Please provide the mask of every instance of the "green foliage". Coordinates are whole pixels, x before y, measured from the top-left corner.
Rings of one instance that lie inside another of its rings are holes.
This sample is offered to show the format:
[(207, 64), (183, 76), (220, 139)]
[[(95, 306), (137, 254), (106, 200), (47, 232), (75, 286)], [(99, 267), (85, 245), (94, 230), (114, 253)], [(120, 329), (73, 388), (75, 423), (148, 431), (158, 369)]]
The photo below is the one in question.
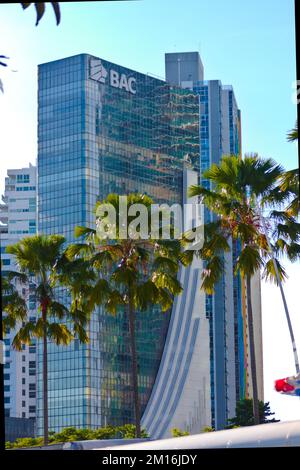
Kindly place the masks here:
[[(13, 291), (8, 283), (6, 292), (4, 328), (17, 325), (18, 329), (11, 345), (20, 352), (23, 344), (30, 344), (34, 338), (46, 338), (58, 345), (69, 345), (74, 338), (78, 338), (81, 343), (89, 342), (86, 328), (91, 312), (83, 299), (89, 286), (89, 281), (94, 278), (86, 263), (80, 260), (70, 261), (64, 252), (65, 237), (58, 235), (36, 235), (26, 237), (14, 244), (7, 247), (6, 251), (15, 257), (15, 260), (22, 277), (22, 282), (31, 285), (31, 291), (35, 296), (38, 306), (39, 316), (35, 322), (28, 319), (26, 304), (23, 299), (23, 309), (16, 295), (17, 291)], [(57, 291), (59, 287), (65, 287), (72, 295), (72, 304), (67, 306), (57, 301), (59, 295)], [(47, 398), (47, 376), (43, 373), (43, 393)], [(48, 440), (46, 426), (44, 440), (46, 444)], [(46, 361), (46, 348), (42, 359)], [(46, 412), (43, 418), (46, 422)], [(10, 278), (14, 275), (9, 273)], [(22, 322), (17, 323), (21, 318)]]
[(298, 140), (298, 121), (296, 121), (295, 127), (291, 130), (288, 132), (287, 137), (287, 141), (292, 142)]
[(94, 439), (93, 432), (93, 430), (86, 428), (88, 429), (77, 429), (74, 427), (70, 427), (63, 429), (61, 432), (53, 434), (51, 439), (52, 443), (67, 442), (71, 441), (86, 440)]
[[(140, 433), (140, 405), (137, 374), (137, 361), (135, 333), (135, 321), (138, 314), (157, 305), (161, 312), (167, 312), (171, 307), (175, 296), (181, 293), (182, 287), (177, 278), (180, 263), (187, 265), (193, 257), (180, 257), (181, 247), (178, 240), (161, 240), (158, 233), (157, 239), (144, 237), (140, 231), (140, 237), (136, 237), (136, 233), (130, 234), (130, 228), (136, 219), (136, 215), (130, 215), (130, 210), (135, 203), (142, 205), (146, 212), (145, 216), (150, 228), (153, 201), (149, 196), (137, 193), (126, 195), (127, 206), (125, 209), (128, 215), (126, 223), (122, 220), (121, 201), (126, 202), (119, 195), (112, 193), (96, 204), (95, 210), (97, 230), (81, 226), (75, 228), (75, 236), (81, 239), (79, 244), (71, 245), (66, 251), (66, 255), (71, 262), (79, 261), (86, 262), (95, 274), (89, 289), (78, 299), (77, 308), (84, 310), (85, 304), (91, 312), (97, 306), (101, 306), (112, 315), (122, 314), (129, 319), (130, 330), (125, 332), (125, 341), (129, 341), (132, 358), (131, 383), (134, 398), (133, 403), (135, 410), (137, 437)], [(125, 436), (133, 436), (133, 426), (125, 431)], [(108, 212), (114, 212), (108, 224), (107, 217)], [(108, 227), (110, 231), (108, 236), (107, 231)]]
[[(187, 257), (180, 259), (180, 245), (177, 240), (133, 239), (132, 238), (124, 239), (120, 236), (120, 230), (124, 228), (119, 225), (120, 202), (118, 194), (109, 194), (106, 199), (97, 203), (95, 210), (97, 221), (101, 220), (100, 209), (110, 204), (116, 209), (116, 224), (114, 228), (115, 240), (109, 240), (105, 238), (99, 238), (95, 230), (84, 227), (75, 227), (75, 236), (81, 238), (85, 243), (74, 244), (65, 251), (68, 259), (77, 260), (81, 257), (88, 262), (90, 267), (95, 271), (97, 279), (87, 294), (88, 305), (91, 309), (97, 305), (103, 305), (107, 311), (114, 315), (121, 309), (129, 305), (136, 311), (144, 311), (155, 304), (159, 305), (163, 311), (168, 310), (172, 304), (174, 296), (178, 295), (183, 290), (177, 279), (177, 275), (180, 263), (188, 264), (192, 259)], [(149, 220), (151, 215), (151, 207), (153, 200), (144, 194), (127, 194), (128, 211), (133, 204), (143, 204), (148, 212)], [(128, 228), (135, 216), (128, 216)]]
[(11, 443), (12, 442), (6, 442), (5, 448), (8, 449), (16, 448), (31, 447), (43, 445), (43, 438), (41, 437), (39, 438), (17, 438), (15, 442)]
[[(254, 425), (253, 406), (253, 399), (244, 399), (237, 402), (236, 409), (236, 416), (233, 418), (228, 420), (229, 424), (226, 429), (230, 429), (236, 427), (245, 426), (249, 426)], [(261, 424), (273, 422), (279, 422), (275, 418), (269, 419), (269, 417), (274, 415), (275, 413), (271, 411), (269, 402), (265, 403), (263, 401), (259, 401), (259, 420)]]
[[(124, 439), (131, 439), (135, 438), (135, 426), (132, 424), (127, 424), (122, 426), (107, 426), (93, 430), (88, 428), (80, 429), (73, 427), (64, 428), (61, 432), (56, 433), (52, 431), (49, 431), (49, 444), (55, 444), (76, 441), (86, 440)], [(28, 447), (39, 446), (43, 446), (43, 437), (37, 438), (19, 438), (14, 442), (7, 441), (5, 447), (8, 449)], [(143, 428), (140, 436), (143, 438), (149, 437)]]
[(93, 439), (100, 439), (98, 440), (105, 439), (110, 439), (117, 438), (118, 430), (116, 427), (110, 426), (105, 426), (107, 427), (98, 428), (98, 429), (93, 431)]
[(183, 431), (178, 428), (173, 428), (171, 431), (172, 437), (179, 437), (188, 436), (189, 434), (189, 432), (187, 431)]
[[(118, 437), (125, 439), (134, 439), (136, 436), (136, 429), (135, 425), (131, 424), (125, 424), (127, 425), (120, 426), (116, 428)], [(141, 429), (141, 438), (145, 438), (149, 437), (147, 433), (144, 429)]]
[[(229, 250), (229, 237), (240, 241), (242, 247), (234, 267), (235, 273), (251, 277), (254, 273), (262, 268), (262, 277), (277, 283), (276, 273), (273, 264), (272, 253), (267, 241), (260, 214), (257, 210), (257, 203), (263, 208), (269, 209), (267, 228), (271, 241), (276, 263), (282, 280), (287, 276), (279, 258), (285, 254), (292, 262), (300, 258), (300, 226), (296, 218), (299, 212), (299, 193), (298, 170), (284, 171), (283, 167), (271, 159), (263, 159), (256, 155), (252, 156), (246, 156), (242, 159), (237, 156), (232, 155), (223, 157), (218, 165), (214, 164), (205, 173), (204, 177), (211, 181), (213, 187), (212, 191), (201, 186), (193, 186), (188, 190), (191, 196), (199, 195), (200, 199), (218, 218), (217, 222), (205, 224), (204, 243), (198, 254), (205, 262), (205, 268), (202, 275), (202, 288), (209, 294), (213, 293), (214, 287), (221, 277), (224, 267), (222, 260), (223, 253)], [(280, 204), (289, 203), (286, 209), (280, 211)]]
[(1, 272), (2, 280), (2, 298), (4, 315), (3, 316), (3, 329), (5, 334), (8, 328), (15, 328), (18, 321), (24, 321), (27, 316), (27, 309), (25, 300), (20, 296), (18, 291), (16, 287), (18, 280), (22, 282), (18, 274), (19, 273), (5, 272)]
[[(81, 342), (87, 342), (88, 339), (84, 329), (89, 319), (89, 309), (85, 306), (85, 312), (77, 308), (76, 300), (82, 296), (92, 276), (85, 263), (78, 261), (70, 262), (63, 252), (63, 246), (65, 242), (65, 237), (58, 235), (34, 235), (36, 236), (25, 237), (15, 244), (7, 247), (6, 251), (14, 256), (20, 273), (8, 272), (3, 276), (4, 306), (5, 313), (3, 324), (5, 332), (8, 327), (15, 327), (21, 319), (23, 325), (18, 329), (12, 344), (16, 350), (21, 350), (23, 344), (30, 344), (33, 338), (41, 338), (44, 333), (43, 327), (44, 323), (42, 316), (43, 310), (46, 316), (47, 337), (58, 345), (68, 345), (77, 336)], [(36, 322), (28, 321), (26, 302), (20, 297), (14, 284), (19, 283), (27, 284), (30, 282), (39, 305), (40, 317)], [(66, 287), (73, 293), (74, 301), (70, 309), (55, 299), (55, 288), (60, 286)], [(69, 320), (73, 327), (73, 331), (65, 325), (65, 320)]]

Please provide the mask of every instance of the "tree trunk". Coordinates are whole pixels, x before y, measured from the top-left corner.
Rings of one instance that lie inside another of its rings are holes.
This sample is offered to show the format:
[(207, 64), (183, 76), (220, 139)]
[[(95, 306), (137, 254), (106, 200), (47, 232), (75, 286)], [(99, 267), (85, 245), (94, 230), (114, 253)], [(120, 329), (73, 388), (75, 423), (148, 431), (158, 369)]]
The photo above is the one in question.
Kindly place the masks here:
[(251, 292), (251, 277), (246, 275), (247, 297), (247, 307), (248, 323), (249, 337), (250, 359), (250, 363), (252, 379), (253, 397), (253, 407), (254, 423), (255, 425), (260, 424), (259, 413), (258, 389), (257, 384), (256, 362), (255, 353), (254, 330), (253, 319), (252, 305)]
[(42, 306), (43, 331), (43, 417), (44, 439), (44, 445), (48, 445), (49, 441), (48, 434), (48, 372), (47, 349), (47, 318), (46, 314), (47, 308), (44, 306)]
[(135, 313), (133, 308), (131, 304), (129, 304), (128, 312), (129, 314), (129, 324), (130, 342), (132, 362), (132, 386), (134, 402), (135, 417), (136, 435), (137, 439), (141, 437), (140, 414), (140, 401), (138, 387), (138, 378), (137, 355), (136, 350), (135, 327)]

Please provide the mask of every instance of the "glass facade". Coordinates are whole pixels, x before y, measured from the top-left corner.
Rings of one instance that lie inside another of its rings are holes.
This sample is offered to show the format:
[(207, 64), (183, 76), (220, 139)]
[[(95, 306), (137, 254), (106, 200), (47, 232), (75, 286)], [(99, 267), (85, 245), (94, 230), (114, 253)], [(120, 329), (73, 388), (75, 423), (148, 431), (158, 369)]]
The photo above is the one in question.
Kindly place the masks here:
[[(74, 229), (76, 225), (95, 227), (93, 210), (96, 202), (111, 192), (122, 194), (134, 192), (146, 193), (159, 203), (182, 202), (182, 171), (185, 164), (198, 169), (199, 159), (199, 98), (193, 91), (173, 87), (161, 80), (119, 66), (86, 54), (82, 54), (39, 66), (38, 169), (38, 231), (46, 234), (59, 233), (64, 235), (69, 243), (74, 241)], [(58, 347), (49, 343), (49, 429), (56, 431), (66, 426), (89, 427), (95, 428), (107, 424), (115, 425), (133, 422), (133, 405), (130, 384), (130, 356), (127, 319), (121, 312), (114, 318), (100, 309), (93, 316), (89, 330), (90, 342), (84, 346), (75, 341), (68, 347)], [(139, 386), (143, 412), (148, 401), (159, 365), (170, 316), (155, 309), (137, 316), (137, 345), (139, 361)], [(42, 434), (42, 371), (41, 344), (38, 351), (38, 434)], [(61, 297), (67, 299), (62, 291)]]

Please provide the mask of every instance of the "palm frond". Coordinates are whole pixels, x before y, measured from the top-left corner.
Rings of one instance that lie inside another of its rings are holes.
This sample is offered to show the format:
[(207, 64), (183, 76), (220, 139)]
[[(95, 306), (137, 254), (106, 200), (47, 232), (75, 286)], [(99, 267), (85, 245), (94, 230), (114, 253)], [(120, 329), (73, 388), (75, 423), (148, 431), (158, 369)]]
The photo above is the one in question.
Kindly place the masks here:
[(65, 252), (67, 259), (72, 260), (78, 256), (81, 255), (87, 255), (91, 254), (94, 250), (91, 244), (85, 243), (75, 243), (77, 244), (72, 244), (68, 246)]
[(237, 259), (235, 267), (235, 273), (236, 275), (239, 271), (243, 277), (248, 276), (253, 276), (264, 264), (263, 258), (261, 257), (260, 252), (258, 247), (248, 245), (243, 248), (242, 249)]
[(68, 316), (69, 312), (69, 309), (63, 304), (57, 301), (53, 301), (55, 300), (51, 301), (48, 312), (48, 315), (50, 315), (61, 320), (67, 316)]
[(87, 239), (96, 235), (96, 230), (87, 227), (81, 226), (76, 226), (74, 230), (74, 234), (76, 238), (82, 237), (85, 239)]
[(207, 261), (201, 275), (203, 281), (201, 285), (201, 289), (205, 290), (205, 293), (211, 295), (214, 293), (215, 287), (217, 283), (221, 278), (224, 268), (224, 262), (222, 257), (217, 255), (213, 255), (215, 256), (210, 257), (209, 261)]
[(148, 279), (147, 281), (136, 286), (134, 298), (134, 304), (136, 309), (145, 310), (150, 305), (155, 304), (158, 299), (159, 295), (159, 290), (155, 284), (155, 283)]
[(31, 343), (32, 339), (35, 335), (35, 331), (36, 327), (34, 323), (34, 322), (29, 321), (23, 326), (19, 329), (14, 338), (12, 342), (12, 347), (17, 350), (20, 351), (22, 350), (22, 344), (25, 344), (29, 345)]
[(170, 275), (164, 272), (154, 272), (152, 275), (152, 282), (159, 288), (166, 289), (173, 295), (177, 295), (181, 293), (182, 291), (182, 287), (180, 283), (175, 276)]
[[(263, 278), (276, 284), (277, 285), (279, 284), (277, 279), (276, 272), (273, 259), (269, 259), (265, 264), (264, 270), (262, 276)], [(281, 282), (284, 282), (287, 278), (288, 277), (286, 272), (284, 268), (278, 259), (275, 258), (275, 263), (276, 263), (279, 276)]]
[(178, 262), (176, 262), (168, 257), (164, 256), (158, 256), (154, 259), (153, 266), (154, 271), (159, 271), (163, 272), (176, 273), (178, 272), (179, 266)]
[(71, 332), (67, 327), (65, 324), (53, 322), (53, 323), (48, 324), (47, 331), (47, 335), (50, 340), (55, 342), (57, 346), (58, 345), (68, 345), (74, 338), (74, 337)]
[(111, 292), (107, 301), (105, 304), (105, 306), (108, 312), (115, 316), (117, 312), (119, 307), (126, 305), (126, 302), (124, 298), (119, 291), (115, 290), (111, 291)]
[(296, 121), (295, 127), (293, 129), (288, 132), (287, 136), (287, 140), (288, 142), (292, 142), (298, 140), (298, 121)]

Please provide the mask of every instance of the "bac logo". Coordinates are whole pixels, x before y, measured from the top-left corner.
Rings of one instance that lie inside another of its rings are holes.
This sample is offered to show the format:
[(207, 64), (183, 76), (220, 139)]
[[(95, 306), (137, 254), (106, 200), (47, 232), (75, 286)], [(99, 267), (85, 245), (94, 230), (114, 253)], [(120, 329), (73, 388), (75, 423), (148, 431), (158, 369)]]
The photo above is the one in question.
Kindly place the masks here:
[(91, 58), (90, 63), (90, 77), (93, 79), (102, 83), (105, 83), (108, 73), (104, 67), (99, 59), (95, 59)]
[[(122, 89), (132, 94), (136, 94), (136, 79), (133, 77), (128, 77), (122, 73), (121, 74), (111, 68), (109, 75), (110, 85), (116, 88)], [(103, 65), (100, 59), (90, 58), (90, 78), (99, 82), (105, 84), (108, 76), (108, 72)]]
[(124, 89), (129, 92), (133, 94), (137, 93), (136, 92), (135, 85), (136, 80), (132, 77), (127, 78), (125, 74), (120, 74), (116, 71), (111, 69), (110, 72), (110, 82), (111, 86), (122, 89)]

